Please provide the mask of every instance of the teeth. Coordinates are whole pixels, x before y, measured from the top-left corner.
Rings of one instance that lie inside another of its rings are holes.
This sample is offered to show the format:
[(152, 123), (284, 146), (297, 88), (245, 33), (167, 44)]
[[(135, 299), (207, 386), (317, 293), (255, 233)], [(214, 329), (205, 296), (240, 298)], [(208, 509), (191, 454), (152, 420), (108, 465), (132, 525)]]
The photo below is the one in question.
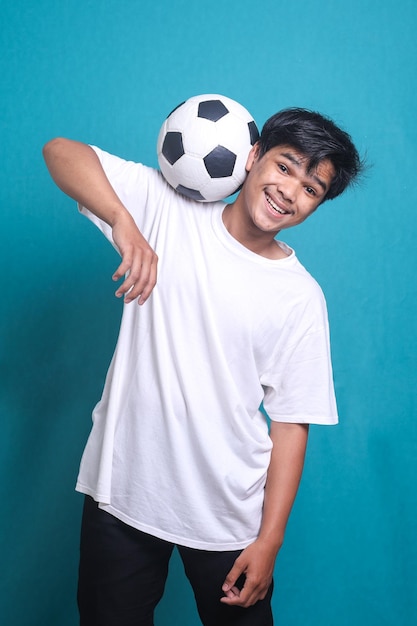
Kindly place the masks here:
[(278, 207), (274, 202), (271, 197), (267, 194), (266, 193), (266, 198), (271, 207), (277, 212), (281, 214), (285, 214), (288, 212)]

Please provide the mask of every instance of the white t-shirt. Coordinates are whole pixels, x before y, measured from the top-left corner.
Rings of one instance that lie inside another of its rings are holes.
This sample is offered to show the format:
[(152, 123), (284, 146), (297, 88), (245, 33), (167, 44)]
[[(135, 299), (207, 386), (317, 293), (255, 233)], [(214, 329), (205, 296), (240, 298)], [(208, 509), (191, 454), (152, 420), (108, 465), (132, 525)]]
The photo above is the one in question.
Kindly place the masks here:
[[(93, 497), (101, 507), (133, 527), (174, 543), (204, 550), (233, 550), (244, 548), (256, 539), (260, 528), (265, 480), (271, 451), (267, 420), (259, 408), (262, 402), (271, 420), (299, 423), (333, 424), (337, 422), (329, 349), (326, 306), (319, 286), (298, 261), (293, 251), (282, 244), (289, 256), (281, 260), (269, 260), (248, 250), (230, 235), (222, 222), (223, 203), (197, 203), (175, 193), (156, 170), (109, 155), (95, 148), (110, 182), (158, 257), (158, 281), (148, 301), (140, 308), (136, 301), (124, 306), (119, 337), (101, 399), (93, 412), (93, 426), (81, 463), (76, 489)], [(112, 242), (111, 229), (85, 209), (81, 209)]]

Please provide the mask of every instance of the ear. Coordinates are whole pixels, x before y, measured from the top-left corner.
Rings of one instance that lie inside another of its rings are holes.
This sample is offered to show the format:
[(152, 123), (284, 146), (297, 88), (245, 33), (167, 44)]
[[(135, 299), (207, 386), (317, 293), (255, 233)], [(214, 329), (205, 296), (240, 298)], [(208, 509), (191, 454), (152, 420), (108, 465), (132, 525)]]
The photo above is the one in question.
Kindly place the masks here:
[(245, 168), (248, 173), (250, 171), (252, 167), (254, 162), (258, 159), (259, 155), (260, 147), (259, 142), (256, 142), (251, 149), (248, 156)]

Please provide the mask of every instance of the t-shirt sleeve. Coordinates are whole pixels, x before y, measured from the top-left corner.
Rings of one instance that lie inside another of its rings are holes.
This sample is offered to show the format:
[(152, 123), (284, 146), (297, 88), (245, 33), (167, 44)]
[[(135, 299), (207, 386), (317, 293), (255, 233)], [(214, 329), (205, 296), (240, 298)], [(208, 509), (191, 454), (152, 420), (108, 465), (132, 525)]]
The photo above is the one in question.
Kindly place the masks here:
[[(133, 217), (139, 228), (142, 232), (146, 219), (147, 203), (150, 187), (154, 188), (154, 179), (160, 176), (158, 172), (140, 163), (129, 161), (108, 153), (95, 146), (91, 146), (97, 155), (108, 179), (114, 190), (121, 201)], [(112, 237), (112, 229), (108, 224), (96, 216), (84, 206), (78, 204), (79, 211), (98, 227), (99, 229), (117, 250)]]
[(271, 420), (295, 423), (328, 424), (337, 424), (338, 418), (333, 379), (326, 305), (323, 298), (315, 302), (311, 312), (307, 306), (304, 313), (305, 320), (300, 319), (297, 332), (293, 336), (294, 340), (284, 349), (280, 348), (273, 356), (270, 364), (261, 379), (264, 389), (264, 407)]

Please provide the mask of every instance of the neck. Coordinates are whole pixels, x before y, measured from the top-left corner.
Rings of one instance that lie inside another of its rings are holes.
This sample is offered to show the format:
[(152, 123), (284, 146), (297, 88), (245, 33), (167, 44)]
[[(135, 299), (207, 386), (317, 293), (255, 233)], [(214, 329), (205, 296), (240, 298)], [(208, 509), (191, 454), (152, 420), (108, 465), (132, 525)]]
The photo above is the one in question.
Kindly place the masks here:
[(225, 226), (230, 235), (245, 247), (254, 253), (269, 259), (275, 260), (285, 258), (287, 255), (277, 243), (275, 237), (279, 231), (274, 233), (268, 232), (263, 232), (258, 229), (250, 222), (245, 221), (240, 214), (236, 203), (225, 206), (222, 217)]

